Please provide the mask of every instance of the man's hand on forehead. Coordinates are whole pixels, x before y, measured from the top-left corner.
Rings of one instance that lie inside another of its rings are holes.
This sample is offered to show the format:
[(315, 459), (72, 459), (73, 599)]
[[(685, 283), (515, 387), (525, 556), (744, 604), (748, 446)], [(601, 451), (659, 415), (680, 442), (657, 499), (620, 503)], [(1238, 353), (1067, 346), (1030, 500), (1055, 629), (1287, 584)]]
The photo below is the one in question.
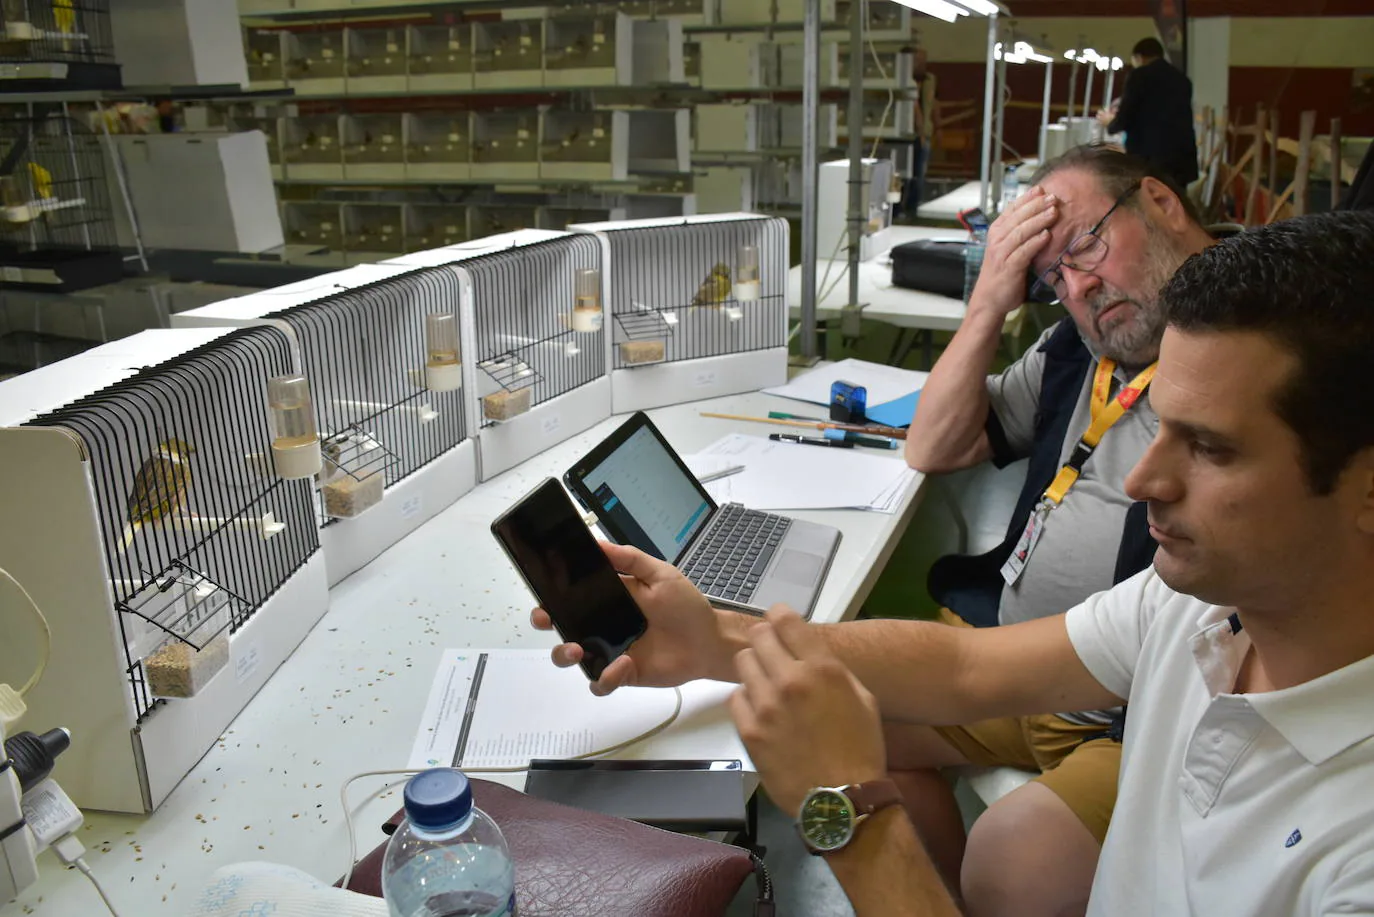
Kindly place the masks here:
[(971, 306), (977, 301), (979, 308), (990, 308), (1007, 315), (1022, 304), (1026, 295), (1026, 276), (1033, 262), (1043, 254), (1049, 244), (1052, 228), (1060, 218), (1058, 198), (1036, 185), (1010, 204), (989, 228), (986, 252)]

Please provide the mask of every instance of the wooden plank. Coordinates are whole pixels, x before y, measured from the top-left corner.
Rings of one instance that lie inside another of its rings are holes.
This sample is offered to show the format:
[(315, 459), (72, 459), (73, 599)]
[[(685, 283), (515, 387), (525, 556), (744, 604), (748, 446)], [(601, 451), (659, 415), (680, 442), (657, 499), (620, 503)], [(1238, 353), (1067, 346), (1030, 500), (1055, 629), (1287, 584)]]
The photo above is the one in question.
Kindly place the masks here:
[(1338, 208), (1341, 200), (1341, 180), (1343, 176), (1341, 149), (1341, 118), (1332, 118), (1331, 123), (1330, 137), (1331, 187), (1331, 198), (1330, 207), (1333, 211)]
[(1269, 142), (1268, 178), (1266, 192), (1266, 199), (1271, 202), (1266, 213), (1265, 223), (1272, 222), (1275, 217), (1278, 205), (1275, 199), (1279, 195), (1278, 148), (1278, 137), (1280, 130), (1280, 115), (1278, 110), (1274, 109), (1269, 114), (1268, 119), (1270, 127), (1268, 136)]
[(1266, 112), (1263, 106), (1257, 106), (1255, 135), (1250, 152), (1252, 154), (1249, 186), (1243, 221), (1247, 227), (1256, 225), (1260, 191), (1264, 173), (1263, 164), (1264, 158), (1266, 118)]
[(1311, 164), (1312, 143), (1315, 127), (1316, 111), (1311, 110), (1300, 113), (1299, 147), (1293, 186), (1293, 207), (1295, 215), (1300, 216), (1307, 213), (1309, 204), (1309, 184)]

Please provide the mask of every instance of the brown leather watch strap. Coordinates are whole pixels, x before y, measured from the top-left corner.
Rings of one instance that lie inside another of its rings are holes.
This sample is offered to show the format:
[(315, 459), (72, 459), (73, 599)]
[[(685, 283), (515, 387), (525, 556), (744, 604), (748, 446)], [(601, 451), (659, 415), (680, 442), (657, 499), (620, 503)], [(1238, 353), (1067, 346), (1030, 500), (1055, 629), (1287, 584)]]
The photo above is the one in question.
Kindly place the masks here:
[(902, 799), (901, 793), (893, 780), (885, 778), (866, 782), (859, 784), (851, 784), (844, 788), (844, 793), (852, 802), (857, 810), (856, 816), (868, 816), (886, 807), (900, 803)]

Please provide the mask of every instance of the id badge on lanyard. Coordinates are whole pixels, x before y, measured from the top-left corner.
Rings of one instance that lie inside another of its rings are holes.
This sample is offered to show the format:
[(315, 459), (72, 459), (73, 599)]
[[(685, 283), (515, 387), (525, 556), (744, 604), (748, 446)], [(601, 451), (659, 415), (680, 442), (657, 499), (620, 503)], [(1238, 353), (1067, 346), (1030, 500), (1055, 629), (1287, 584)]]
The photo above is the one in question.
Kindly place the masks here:
[(1076, 445), (1068, 461), (1060, 470), (1030, 514), (1022, 534), (1000, 571), (1005, 582), (1010, 586), (1018, 582), (1043, 532), (1050, 513), (1060, 505), (1080, 475), (1084, 466), (1104, 435), (1138, 400), (1148, 386), (1155, 372), (1157, 364), (1151, 365), (1125, 386), (1112, 402), (1108, 403), (1111, 380), (1115, 367), (1114, 361), (1104, 358), (1098, 364), (1093, 383), (1090, 426)]

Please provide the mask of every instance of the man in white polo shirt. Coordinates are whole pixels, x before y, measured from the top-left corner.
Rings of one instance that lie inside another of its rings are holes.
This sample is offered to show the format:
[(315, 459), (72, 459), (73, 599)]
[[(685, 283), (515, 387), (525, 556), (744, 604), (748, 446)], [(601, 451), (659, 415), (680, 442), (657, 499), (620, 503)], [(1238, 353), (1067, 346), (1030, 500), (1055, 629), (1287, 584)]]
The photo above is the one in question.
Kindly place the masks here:
[[(1088, 908), (1092, 915), (1374, 914), (1374, 494), (1374, 389), (1367, 377), (1374, 346), (1374, 214), (1338, 212), (1292, 220), (1240, 235), (1189, 259), (1162, 292), (1169, 320), (1151, 393), (1160, 431), (1126, 483), (1129, 494), (1148, 503), (1151, 531), (1159, 546), (1152, 568), (1058, 616), (977, 631), (909, 621), (865, 621), (817, 627), (778, 607), (762, 623), (714, 609), (670, 566), (626, 548), (606, 547), (650, 621), (646, 634), (592, 686), (599, 694), (625, 684), (670, 685), (699, 676), (740, 680), (731, 711), (772, 799), (797, 814), (804, 844), (825, 857), (860, 915), (957, 914), (887, 779), (881, 719), (933, 724), (1129, 702), (1117, 809), (1105, 841)], [(574, 664), (581, 649), (569, 643), (554, 649), (555, 663)]]

